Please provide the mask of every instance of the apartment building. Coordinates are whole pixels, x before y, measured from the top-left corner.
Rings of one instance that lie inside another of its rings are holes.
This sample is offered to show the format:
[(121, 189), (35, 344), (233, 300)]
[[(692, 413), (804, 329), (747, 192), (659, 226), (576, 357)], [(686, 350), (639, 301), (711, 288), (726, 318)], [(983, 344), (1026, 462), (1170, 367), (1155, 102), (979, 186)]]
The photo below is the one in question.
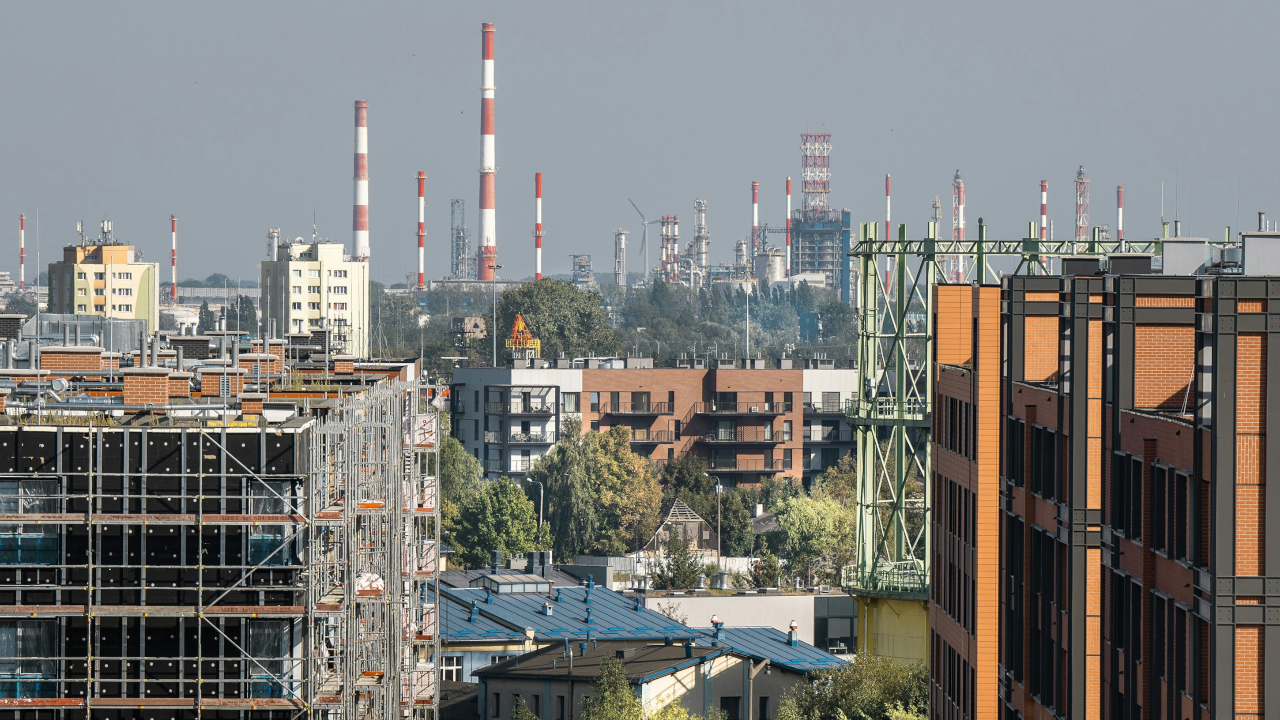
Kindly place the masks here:
[(583, 431), (604, 431), (616, 425), (626, 427), (634, 450), (662, 464), (692, 452), (706, 459), (709, 471), (728, 484), (755, 483), (766, 477), (786, 477), (807, 482), (853, 449), (851, 431), (843, 419), (845, 404), (852, 399), (856, 384), (853, 370), (836, 370), (830, 360), (804, 360), (805, 368), (796, 368), (788, 358), (770, 370), (761, 359), (720, 360), (708, 368), (701, 359), (680, 360), (680, 368), (654, 368), (651, 358), (622, 358), (605, 360), (516, 360), (517, 367), (456, 369), (452, 389), (453, 433), (493, 476), (526, 474), (533, 463), (553, 446), (570, 417), (579, 421)]
[(48, 264), (48, 312), (84, 315), (94, 314), (109, 318), (146, 320), (148, 333), (158, 329), (159, 311), (159, 264), (142, 262), (142, 254), (133, 246), (117, 242), (112, 235), (110, 221), (102, 221), (102, 235), (95, 241), (84, 240), (80, 243), (64, 246), (62, 259)]
[(932, 717), (997, 720), (1003, 716), (998, 703), (999, 655), (1000, 445), (1001, 399), (1000, 286), (940, 285), (933, 288), (936, 318), (934, 430), (931, 451), (934, 477), (930, 519), (933, 542), (931, 597), (929, 606), (931, 699)]
[[(1266, 350), (1280, 328), (1280, 280), (1269, 277), (1105, 275), (1095, 272), (1069, 276), (1005, 278), (1003, 289), (1003, 436), (999, 522), (1002, 526), (999, 584), (983, 581), (979, 564), (978, 613), (983, 593), (999, 588), (1001, 636), (998, 698), (1007, 717), (1273, 718), (1280, 706), (1266, 657), (1280, 655), (1280, 533), (1266, 531), (1280, 522), (1280, 467), (1280, 455), (1268, 451), (1266, 428), (1280, 403), (1267, 382), (1274, 355)], [(979, 490), (977, 547), (983, 548), (981, 529), (991, 518)], [(980, 459), (984, 431), (980, 401), (976, 420)]]
[(328, 329), (330, 340), (344, 352), (362, 358), (369, 356), (370, 344), (368, 263), (346, 256), (343, 243), (322, 241), (306, 243), (300, 237), (293, 242), (273, 246), (274, 258), (261, 263), (261, 284), (262, 292), (261, 315), (266, 331), (276, 338)]

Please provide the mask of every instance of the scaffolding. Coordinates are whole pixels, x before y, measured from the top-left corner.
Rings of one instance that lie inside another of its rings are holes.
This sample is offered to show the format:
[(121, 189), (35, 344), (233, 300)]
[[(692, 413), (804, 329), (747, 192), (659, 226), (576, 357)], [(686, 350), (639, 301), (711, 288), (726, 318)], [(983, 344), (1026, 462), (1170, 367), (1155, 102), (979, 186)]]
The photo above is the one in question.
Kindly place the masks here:
[(325, 718), (435, 718), (437, 599), (429, 588), (438, 571), (438, 387), (393, 382), (347, 397), (325, 419), (297, 418), (273, 425), (245, 422), (106, 422), (86, 412), (45, 414), (34, 423), (0, 425), (0, 718)]

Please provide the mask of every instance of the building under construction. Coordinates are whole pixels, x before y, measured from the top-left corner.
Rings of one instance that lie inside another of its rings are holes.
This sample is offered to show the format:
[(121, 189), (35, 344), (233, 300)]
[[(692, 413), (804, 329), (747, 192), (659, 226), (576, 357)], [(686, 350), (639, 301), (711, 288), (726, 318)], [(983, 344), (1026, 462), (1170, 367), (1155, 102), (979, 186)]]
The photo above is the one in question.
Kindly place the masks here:
[(281, 341), (255, 342), (245, 354), (204, 337), (198, 360), (157, 348), (125, 357), (87, 346), (47, 346), (0, 369), (0, 718), (327, 718), (426, 718), (435, 715), (435, 595), (427, 588), (437, 572), (436, 434), (438, 388), (417, 382), (416, 363), (358, 363), (348, 356), (309, 356)]

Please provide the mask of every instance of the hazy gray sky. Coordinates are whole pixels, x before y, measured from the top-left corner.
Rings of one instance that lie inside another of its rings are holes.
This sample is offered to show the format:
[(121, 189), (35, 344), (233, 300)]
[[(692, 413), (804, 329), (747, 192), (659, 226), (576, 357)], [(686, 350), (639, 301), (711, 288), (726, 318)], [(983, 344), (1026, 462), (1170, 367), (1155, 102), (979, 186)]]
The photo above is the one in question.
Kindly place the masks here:
[[(287, 236), (309, 235), (313, 209), (322, 235), (351, 242), (352, 100), (369, 100), (370, 223), (374, 278), (391, 283), (416, 270), (416, 171), (428, 172), (428, 277), (448, 273), (448, 199), (464, 198), (473, 228), (478, 194), (480, 23), (496, 23), (498, 253), (507, 277), (532, 273), (533, 173), (544, 172), (544, 271), (567, 272), (570, 252), (593, 253), (596, 271), (612, 269), (612, 229), (632, 229), (630, 269), (639, 270), (639, 223), (628, 196), (652, 217), (679, 213), (685, 239), (691, 238), (693, 199), (708, 200), (713, 262), (727, 260), (750, 224), (750, 181), (760, 180), (762, 221), (782, 223), (785, 177), (800, 178), (798, 133), (825, 126), (833, 133), (832, 204), (852, 208), (855, 221), (883, 220), (883, 176), (894, 175), (894, 218), (920, 237), (936, 194), (949, 212), (951, 175), (959, 167), (967, 182), (969, 224), (984, 216), (996, 237), (1020, 237), (1039, 211), (1038, 180), (1050, 182), (1050, 215), (1059, 238), (1073, 232), (1075, 168), (1083, 163), (1092, 182), (1092, 224), (1115, 223), (1115, 185), (1125, 184), (1127, 237), (1158, 234), (1161, 179), (1171, 220), (1177, 179), (1185, 234), (1218, 236), (1237, 221), (1237, 175), (1243, 224), (1253, 226), (1255, 210), (1280, 211), (1277, 68), (1270, 35), (1280, 24), (1280, 3), (1096, 2), (1068, 3), (991, 2), (401, 3), (17, 3), (6, 5), (0, 91), (7, 104), (0, 141), (0, 269), (17, 269), (17, 215), (39, 211), (43, 260), (74, 239), (75, 220), (113, 219), (116, 234), (167, 265), (169, 214), (180, 218), (180, 276), (257, 276), (268, 226), (279, 226)], [(29, 221), (28, 254), (35, 261), (34, 221)]]

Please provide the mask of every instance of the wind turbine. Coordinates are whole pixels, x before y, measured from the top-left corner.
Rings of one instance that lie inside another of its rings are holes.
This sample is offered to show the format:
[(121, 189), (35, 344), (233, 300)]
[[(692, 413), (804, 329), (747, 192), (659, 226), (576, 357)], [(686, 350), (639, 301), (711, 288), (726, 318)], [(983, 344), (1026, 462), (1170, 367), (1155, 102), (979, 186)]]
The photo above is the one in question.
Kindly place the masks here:
[(628, 199), (642, 219), (642, 228), (641, 251), (644, 255), (645, 260), (644, 271), (644, 279), (647, 285), (649, 280), (650, 268), (647, 240), (647, 227), (649, 224), (662, 222), (660, 221), (648, 221), (633, 200)]

